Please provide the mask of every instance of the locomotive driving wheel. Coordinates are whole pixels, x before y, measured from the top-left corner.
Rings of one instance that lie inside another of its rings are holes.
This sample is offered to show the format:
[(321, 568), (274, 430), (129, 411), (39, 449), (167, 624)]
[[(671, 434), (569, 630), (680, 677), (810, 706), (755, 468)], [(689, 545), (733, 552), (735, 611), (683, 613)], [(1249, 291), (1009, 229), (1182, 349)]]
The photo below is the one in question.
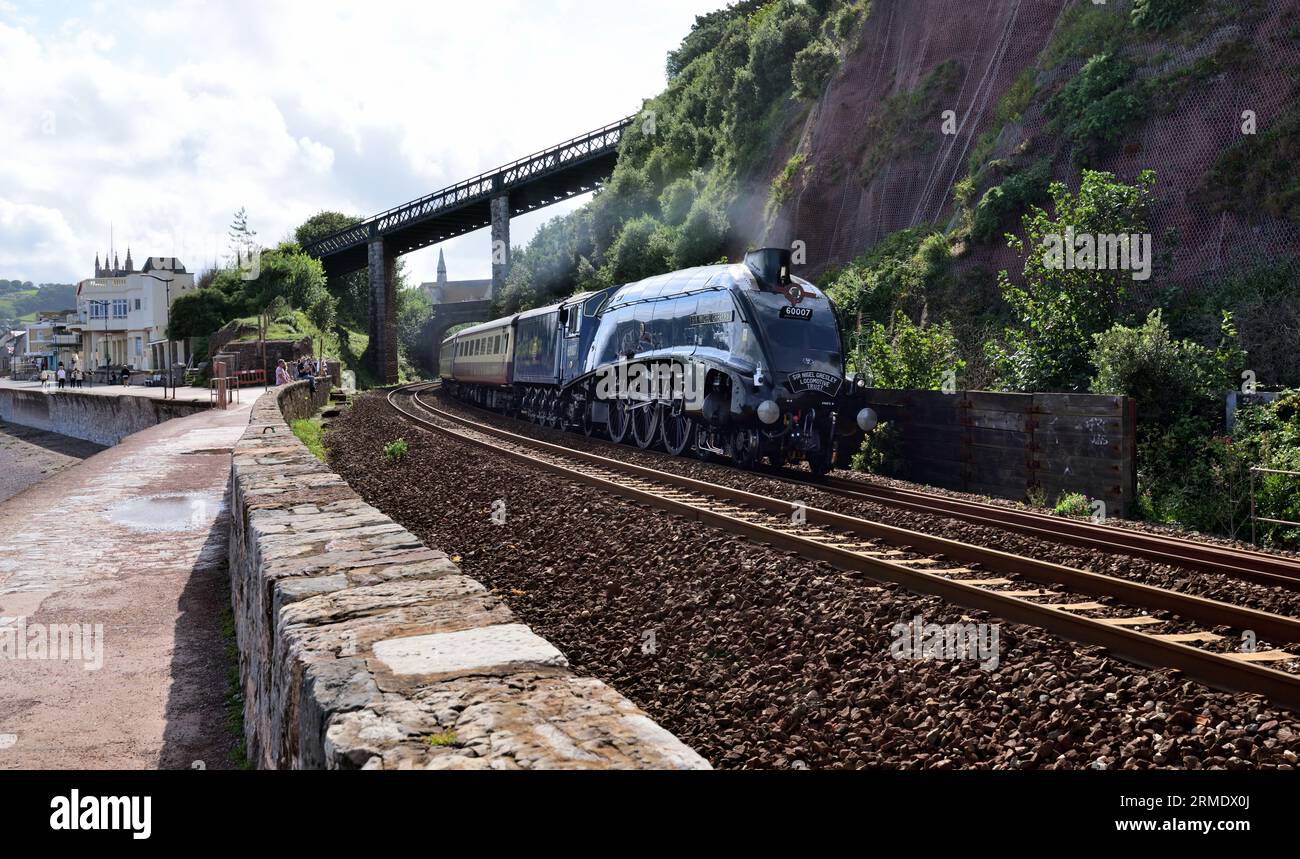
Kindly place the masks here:
[(609, 403), (608, 433), (611, 440), (617, 444), (621, 444), (628, 440), (631, 421), (627, 406), (627, 402), (623, 400), (614, 400)]
[(630, 410), (632, 436), (638, 447), (643, 450), (650, 449), (655, 443), (659, 435), (660, 411), (658, 404), (652, 403), (647, 403), (635, 407)]
[(695, 431), (694, 422), (682, 412), (674, 413), (674, 407), (664, 406), (660, 417), (661, 429), (661, 440), (664, 448), (670, 455), (680, 456), (688, 451), (694, 439)]

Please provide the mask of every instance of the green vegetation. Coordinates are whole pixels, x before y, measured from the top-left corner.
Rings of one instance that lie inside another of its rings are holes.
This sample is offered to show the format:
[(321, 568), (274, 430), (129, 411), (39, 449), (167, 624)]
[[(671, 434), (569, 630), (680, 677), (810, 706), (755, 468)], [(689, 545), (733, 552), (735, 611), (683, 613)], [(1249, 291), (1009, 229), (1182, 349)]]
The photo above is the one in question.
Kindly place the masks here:
[(974, 209), (970, 233), (973, 241), (984, 243), (992, 242), (1001, 228), (1016, 215), (1022, 213), (1031, 204), (1042, 202), (1047, 197), (1050, 183), (1050, 163), (1043, 160), (1025, 172), (1012, 173), (1002, 184), (989, 189)]
[(894, 424), (886, 422), (880, 424), (864, 438), (862, 450), (853, 457), (851, 468), (856, 471), (891, 477), (901, 476), (903, 461), (903, 441), (901, 429)]
[(244, 699), (240, 671), (240, 654), (238, 646), (236, 625), (232, 605), (228, 602), (222, 607), (221, 620), (221, 632), (226, 669), (226, 685), (224, 706), (226, 727), (234, 742), (234, 747), (230, 755), (230, 763), (238, 770), (250, 770), (254, 768), (248, 757), (244, 718)]
[(1276, 217), (1287, 217), (1300, 229), (1300, 110), (1293, 102), (1289, 109), (1258, 135), (1243, 135), (1241, 140), (1223, 153), (1203, 183), (1201, 197), (1219, 210), (1233, 212), (1243, 217), (1253, 219), (1261, 212)]
[(1125, 132), (1143, 117), (1146, 105), (1145, 90), (1134, 83), (1135, 69), (1133, 64), (1114, 54), (1104, 53), (1093, 56), (1073, 79), (1058, 93), (1046, 102), (1045, 111), (1053, 120), (1055, 126), (1074, 147), (1075, 165), (1086, 165), (1111, 152)]
[(769, 220), (788, 201), (793, 192), (796, 181), (802, 174), (806, 163), (806, 153), (796, 153), (790, 158), (782, 172), (773, 180), (767, 213)]
[(436, 748), (454, 748), (459, 746), (459, 741), (455, 731), (448, 731), (440, 733), (428, 735), (423, 738), (424, 742), (431, 747)]
[(946, 383), (954, 383), (965, 368), (965, 362), (958, 356), (959, 346), (950, 324), (931, 326), (914, 324), (900, 309), (888, 328), (880, 322), (873, 322), (864, 335), (865, 366), (872, 387), (894, 389), (941, 390)]
[(818, 98), (838, 68), (840, 60), (838, 49), (826, 39), (816, 39), (796, 55), (793, 67), (794, 91), (797, 98), (809, 100)]
[(409, 445), (403, 438), (384, 445), (384, 452), (385, 458), (391, 463), (398, 463), (405, 459), (409, 453)]
[(1187, 12), (1192, 5), (1191, 0), (1134, 0), (1134, 7), (1131, 14), (1132, 24), (1136, 29), (1154, 31), (1165, 31), (1174, 26)]
[(739, 200), (738, 179), (751, 174), (783, 140), (804, 107), (796, 100), (796, 91), (810, 98), (823, 88), (843, 48), (870, 11), (870, 4), (845, 0), (748, 0), (700, 17), (679, 48), (669, 55), (667, 89), (647, 102), (623, 141), (619, 162), (609, 182), (588, 205), (574, 213), (547, 223), (526, 247), (517, 251), (497, 308), (505, 314), (538, 306), (579, 291), (601, 288), (677, 268), (714, 263), (723, 257), (732, 238), (732, 210)]
[(291, 428), (294, 434), (310, 451), (314, 456), (322, 462), (328, 462), (327, 454), (324, 443), (324, 429), (320, 418), (311, 418), (292, 421)]
[(932, 145), (935, 138), (933, 131), (944, 106), (959, 88), (963, 72), (961, 66), (954, 61), (948, 61), (933, 69), (914, 90), (893, 95), (869, 118), (864, 138), (866, 142), (860, 162), (859, 178), (865, 184), (870, 182), (886, 162), (922, 150), (927, 144)]
[(75, 285), (55, 284), (42, 284), (38, 286), (29, 281), (8, 280), (0, 279), (0, 331), (23, 327), (21, 323), (35, 322), (38, 312), (51, 311), (71, 311), (76, 309), (76, 289)]
[(1035, 206), (1023, 219), (1024, 237), (1008, 236), (1008, 246), (1026, 255), (1021, 282), (1013, 282), (1005, 270), (999, 276), (999, 287), (1010, 310), (1014, 324), (1005, 329), (1003, 342), (989, 344), (988, 355), (1005, 389), (1023, 391), (1075, 391), (1085, 389), (1090, 372), (1089, 357), (1094, 337), (1113, 325), (1127, 296), (1127, 284), (1132, 282), (1133, 272), (1086, 267), (1065, 268), (1053, 252), (1053, 238), (1058, 252), (1067, 234), (1126, 235), (1148, 233), (1148, 207), (1155, 174), (1146, 170), (1135, 185), (1124, 184), (1108, 173), (1085, 171), (1077, 195), (1060, 182), (1051, 184), (1052, 214)]
[(1060, 499), (1053, 510), (1054, 514), (1061, 517), (1077, 518), (1090, 516), (1092, 512), (1091, 500), (1085, 495), (1075, 493), (1067, 495)]

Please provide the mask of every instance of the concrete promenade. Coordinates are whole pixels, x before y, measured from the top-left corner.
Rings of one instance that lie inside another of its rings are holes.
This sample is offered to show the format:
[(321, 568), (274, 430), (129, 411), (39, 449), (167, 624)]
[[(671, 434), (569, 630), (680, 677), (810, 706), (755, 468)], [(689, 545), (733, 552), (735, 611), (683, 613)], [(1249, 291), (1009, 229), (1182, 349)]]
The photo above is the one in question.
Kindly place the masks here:
[[(109, 385), (100, 384), (92, 385), (85, 381), (80, 389), (64, 388), (70, 392), (118, 397), (123, 396), (132, 396), (159, 400), (174, 397), (179, 402), (209, 403), (211, 396), (207, 387), (180, 387), (175, 390), (156, 387)], [(0, 390), (40, 391), (42, 387), (41, 382), (16, 382), (10, 379), (0, 379)], [(242, 388), (238, 393), (241, 403), (246, 406), (250, 406), (268, 389), (264, 387)], [(57, 392), (57, 383), (51, 379), (46, 388), (47, 392), (53, 393)]]
[[(206, 411), (151, 428), (0, 503), (0, 768), (188, 768), (200, 760), (209, 768), (225, 767), (230, 746), (223, 704), (227, 683), (220, 622), (229, 600), (225, 559), (229, 537), (226, 495), (233, 446), (246, 429), (255, 395), (246, 391), (242, 406), (228, 411)], [(120, 397), (122, 389), (84, 389), (85, 394), (100, 390)]]

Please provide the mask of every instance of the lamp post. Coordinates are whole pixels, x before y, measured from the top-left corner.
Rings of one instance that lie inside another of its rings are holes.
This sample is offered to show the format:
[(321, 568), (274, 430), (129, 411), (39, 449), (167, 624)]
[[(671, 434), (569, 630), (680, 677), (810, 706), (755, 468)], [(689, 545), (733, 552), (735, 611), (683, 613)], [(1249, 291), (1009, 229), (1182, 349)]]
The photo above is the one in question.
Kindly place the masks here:
[(164, 380), (164, 399), (167, 399), (167, 392), (168, 382), (171, 382), (172, 399), (177, 399), (177, 391), (175, 383), (171, 378), (173, 367), (172, 343), (170, 335), (170, 287), (176, 278), (164, 278), (151, 274), (144, 274), (144, 276), (165, 284), (166, 338), (166, 357), (167, 365)]
[[(106, 353), (105, 356), (105, 371), (106, 375), (105, 380), (108, 385), (107, 369), (110, 359), (107, 352), (108, 344), (109, 312), (111, 305), (110, 300), (89, 300), (87, 305), (101, 307), (103, 311), (105, 342)], [(93, 388), (93, 372), (91, 375), (91, 385)]]

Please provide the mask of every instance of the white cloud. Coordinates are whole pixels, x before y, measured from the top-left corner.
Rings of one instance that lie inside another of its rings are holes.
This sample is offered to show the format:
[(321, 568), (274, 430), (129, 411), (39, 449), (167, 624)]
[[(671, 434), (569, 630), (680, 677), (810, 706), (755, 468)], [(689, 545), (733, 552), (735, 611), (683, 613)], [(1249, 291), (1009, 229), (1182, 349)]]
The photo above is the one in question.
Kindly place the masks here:
[[(244, 205), (262, 239), (271, 244), (321, 208), (371, 215), (614, 120), (662, 88), (665, 54), (686, 34), (694, 16), (725, 4), (722, 0), (646, 0), (634, 2), (502, 0), (475, 4), (405, 0), (366, 3), (224, 2), (103, 2), (66, 8), (58, 3), (0, 1), (0, 176), (5, 228), (0, 233), (0, 277), (70, 282), (87, 276), (95, 253), (106, 250), (110, 225), (122, 255), (129, 243), (136, 257), (176, 254), (198, 269), (224, 250), (224, 236), (233, 211)], [(473, 235), (445, 245), (453, 277), (483, 277), (490, 271), (487, 236)], [(521, 244), (540, 223), (577, 205), (572, 202), (516, 220), (513, 239)], [(437, 250), (410, 255), (407, 266), (415, 280), (433, 278)]]

